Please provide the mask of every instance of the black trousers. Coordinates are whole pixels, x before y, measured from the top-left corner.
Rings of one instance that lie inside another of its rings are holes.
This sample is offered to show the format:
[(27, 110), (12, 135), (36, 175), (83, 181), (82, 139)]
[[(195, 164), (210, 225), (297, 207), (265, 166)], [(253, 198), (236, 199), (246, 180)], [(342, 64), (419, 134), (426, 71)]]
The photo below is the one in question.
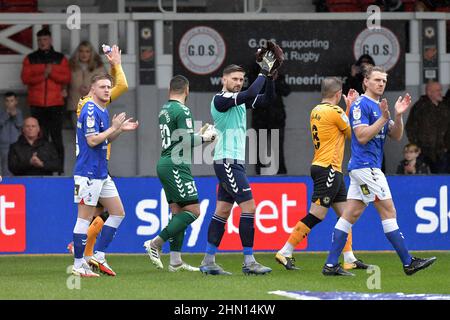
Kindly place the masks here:
[[(276, 174), (285, 174), (287, 173), (286, 164), (285, 166), (284, 148), (285, 130), (284, 126), (279, 128), (274, 128), (270, 129), (264, 128), (265, 129), (267, 129), (268, 138), (267, 141), (269, 142), (271, 139), (271, 130), (275, 130), (275, 129), (279, 130), (279, 165), (278, 170)], [(261, 167), (265, 167), (260, 161), (259, 154), (261, 146), (260, 140), (259, 137), (259, 129), (263, 129), (263, 128), (255, 128), (257, 131), (257, 163), (255, 168), (256, 170), (256, 174), (260, 175), (261, 173)]]
[(54, 145), (58, 153), (59, 157), (61, 163), (59, 173), (63, 173), (64, 155), (64, 150), (62, 134), (63, 116), (64, 109), (63, 106), (41, 107), (34, 106), (30, 106), (31, 115), (37, 119), (39, 123), (42, 132), (46, 140), (51, 141)]

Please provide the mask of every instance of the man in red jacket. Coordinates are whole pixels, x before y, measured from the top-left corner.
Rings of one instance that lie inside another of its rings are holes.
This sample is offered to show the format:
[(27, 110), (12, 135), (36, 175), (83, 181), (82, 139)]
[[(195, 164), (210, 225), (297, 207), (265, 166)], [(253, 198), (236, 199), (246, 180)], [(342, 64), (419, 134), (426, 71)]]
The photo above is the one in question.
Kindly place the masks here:
[(68, 61), (63, 54), (55, 51), (52, 46), (51, 32), (47, 29), (41, 29), (37, 34), (38, 46), (38, 50), (27, 55), (24, 60), (21, 77), (24, 84), (28, 86), (28, 102), (30, 106), (31, 115), (38, 119), (40, 126), (43, 130), (46, 140), (50, 137), (56, 148), (61, 162), (59, 172), (63, 173), (64, 154), (64, 150), (62, 138), (62, 132), (64, 97), (62, 96), (63, 87), (70, 82), (71, 75)]

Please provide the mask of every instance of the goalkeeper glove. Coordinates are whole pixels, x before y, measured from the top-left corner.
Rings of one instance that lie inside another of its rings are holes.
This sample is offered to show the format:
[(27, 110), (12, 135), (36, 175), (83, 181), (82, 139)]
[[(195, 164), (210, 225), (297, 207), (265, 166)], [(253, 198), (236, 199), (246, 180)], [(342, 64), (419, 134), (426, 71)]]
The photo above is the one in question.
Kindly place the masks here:
[(214, 127), (214, 125), (209, 125), (211, 124), (206, 123), (200, 130), (197, 134), (201, 137), (203, 142), (209, 142), (214, 141), (217, 136), (217, 132)]
[(261, 67), (261, 73), (262, 73), (267, 76), (270, 72), (276, 61), (276, 59), (274, 53), (271, 51), (267, 51), (262, 58), (262, 60), (258, 63)]

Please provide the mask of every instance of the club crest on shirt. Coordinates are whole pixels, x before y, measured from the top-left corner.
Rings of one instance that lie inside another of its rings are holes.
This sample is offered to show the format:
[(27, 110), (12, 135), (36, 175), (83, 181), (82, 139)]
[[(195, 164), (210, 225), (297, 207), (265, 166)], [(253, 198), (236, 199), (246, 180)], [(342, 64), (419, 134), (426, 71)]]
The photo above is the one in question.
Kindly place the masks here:
[(355, 107), (353, 110), (353, 117), (355, 120), (359, 120), (361, 117), (361, 111), (360, 107)]
[(190, 118), (186, 118), (186, 125), (188, 128), (192, 128), (192, 119)]
[(94, 127), (95, 123), (95, 118), (91, 116), (88, 116), (86, 120), (86, 124), (88, 128), (90, 128)]

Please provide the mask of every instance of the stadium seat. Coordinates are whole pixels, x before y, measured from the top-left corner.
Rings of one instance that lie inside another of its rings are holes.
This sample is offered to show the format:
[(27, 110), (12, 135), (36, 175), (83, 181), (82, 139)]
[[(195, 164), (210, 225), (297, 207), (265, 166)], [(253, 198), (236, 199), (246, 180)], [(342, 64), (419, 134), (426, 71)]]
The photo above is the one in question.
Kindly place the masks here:
[(330, 12), (360, 12), (361, 10), (360, 1), (352, 0), (327, 0), (326, 3), (328, 8)]
[(438, 12), (450, 12), (450, 6), (440, 6), (436, 7), (435, 11)]
[(38, 5), (37, 0), (0, 0), (0, 12), (36, 12), (38, 8)]
[(415, 10), (415, 8), (416, 0), (404, 0), (402, 1), (404, 6), (404, 11), (410, 12), (414, 12)]
[(361, 10), (363, 11), (367, 11), (367, 8), (371, 5), (372, 5), (376, 3), (376, 0), (361, 0), (360, 2)]

